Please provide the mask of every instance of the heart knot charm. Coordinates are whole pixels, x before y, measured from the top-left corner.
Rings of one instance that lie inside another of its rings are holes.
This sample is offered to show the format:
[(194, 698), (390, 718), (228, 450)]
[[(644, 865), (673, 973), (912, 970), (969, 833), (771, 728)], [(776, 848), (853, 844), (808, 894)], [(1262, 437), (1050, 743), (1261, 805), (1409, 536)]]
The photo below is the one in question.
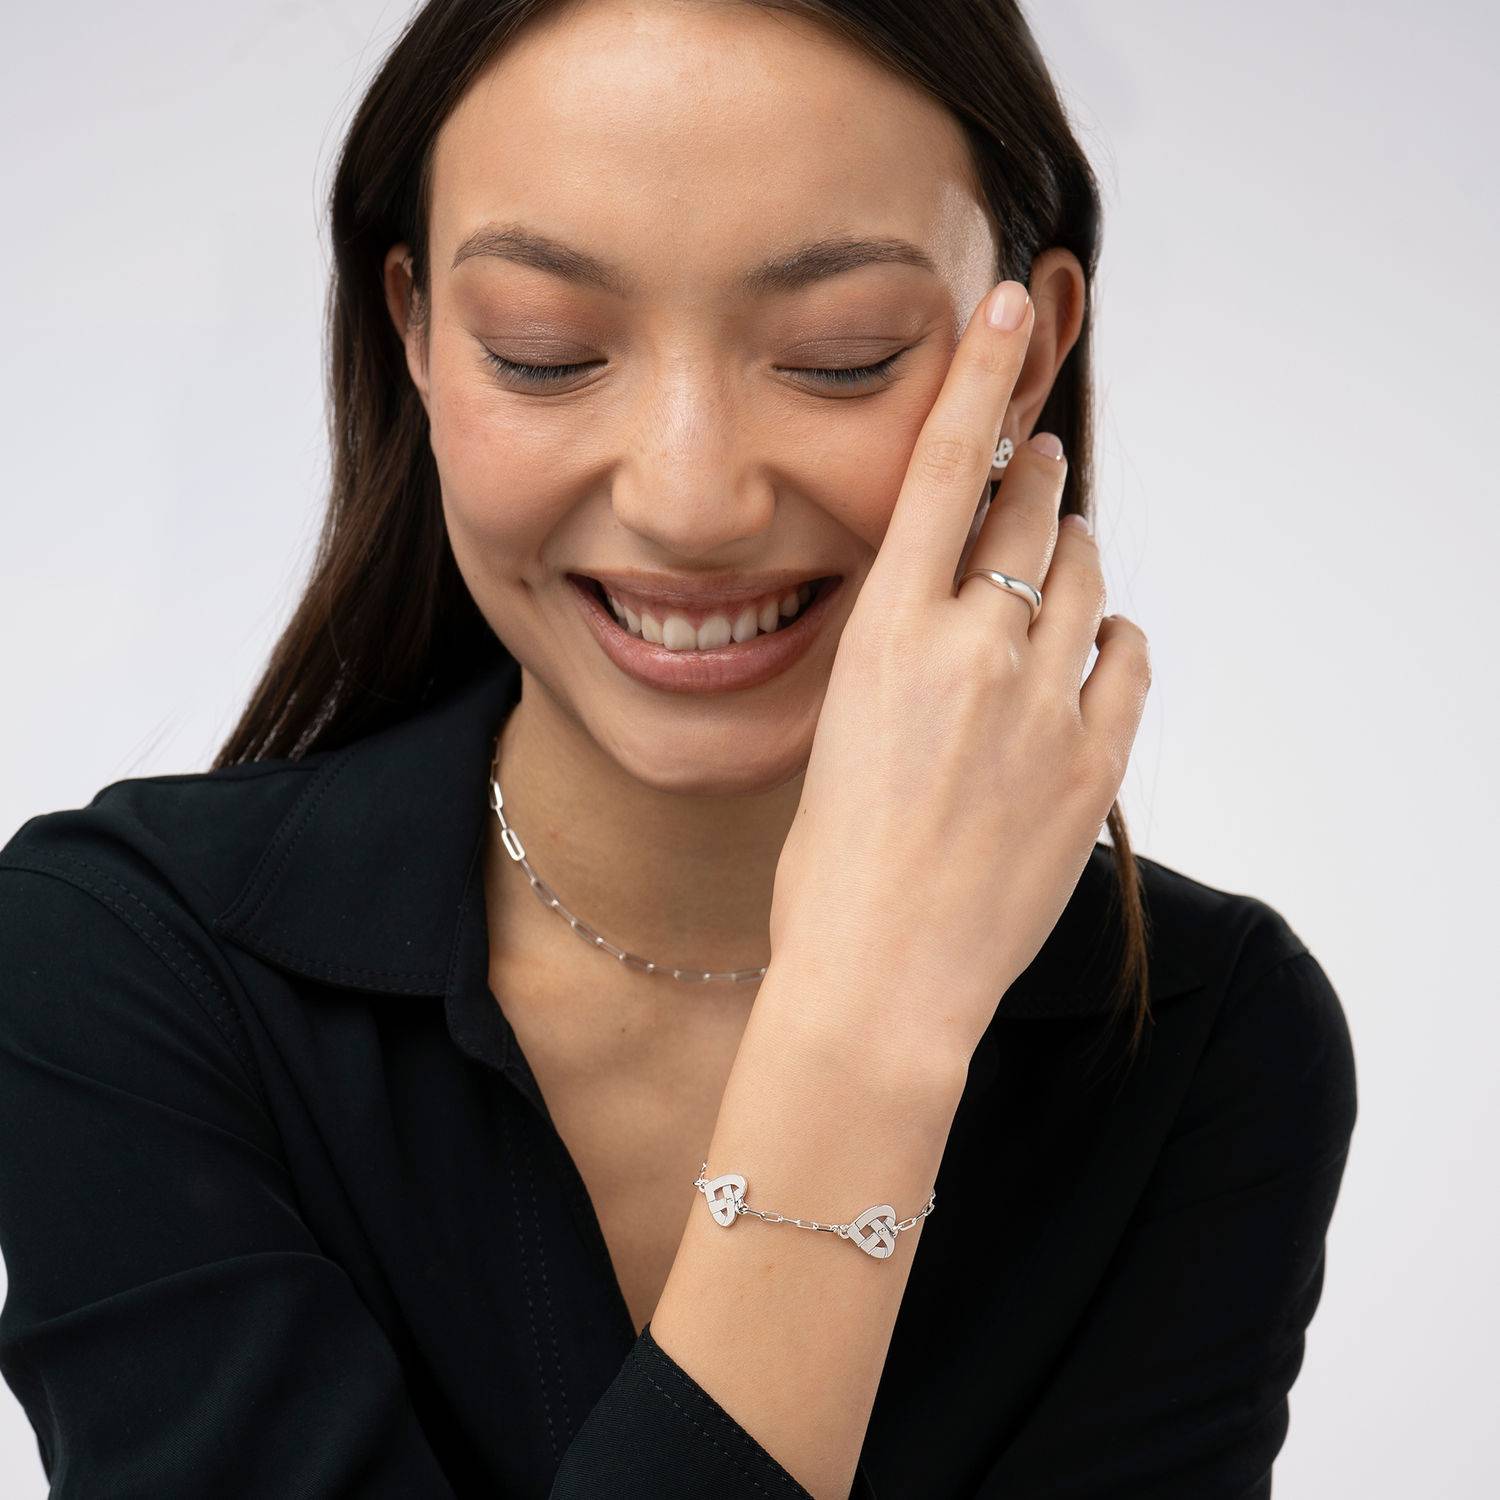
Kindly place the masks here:
[(719, 1176), (703, 1184), (703, 1190), (710, 1210), (716, 1222), (725, 1227), (731, 1226), (739, 1215), (739, 1205), (746, 1193), (746, 1179), (739, 1174), (730, 1173)]
[(867, 1207), (848, 1227), (848, 1237), (864, 1251), (876, 1259), (888, 1258), (895, 1250), (896, 1220), (893, 1208), (889, 1205)]

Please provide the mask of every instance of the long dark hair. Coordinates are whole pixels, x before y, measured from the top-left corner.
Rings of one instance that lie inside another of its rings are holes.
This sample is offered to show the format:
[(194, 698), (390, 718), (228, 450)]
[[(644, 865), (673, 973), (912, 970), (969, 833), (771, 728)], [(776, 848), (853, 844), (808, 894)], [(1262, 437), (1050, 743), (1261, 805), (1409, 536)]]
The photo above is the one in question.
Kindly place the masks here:
[[(470, 595), (449, 548), (424, 410), (386, 306), (382, 264), (392, 244), (410, 245), (415, 308), (429, 305), (428, 235), (433, 147), (441, 126), (474, 79), (523, 25), (552, 7), (556, 0), (431, 0), (412, 17), (362, 99), (340, 152), (330, 197), (333, 272), (327, 307), (331, 484), (310, 578), (214, 768), (336, 747), (409, 714), (507, 654)], [(1060, 434), (1069, 458), (1062, 510), (1089, 513), (1092, 478), (1092, 292), (1100, 235), (1099, 189), (1025, 19), (1011, 0), (737, 0), (811, 17), (919, 84), (947, 106), (964, 128), (1001, 245), (994, 277), (1027, 281), (1034, 256), (1051, 245), (1070, 249), (1084, 269), (1087, 291), (1081, 334), (1059, 371), (1037, 426)], [(1113, 1014), (1128, 1021), (1131, 1058), (1150, 1019), (1145, 908), (1119, 801), (1108, 814), (1123, 943)]]

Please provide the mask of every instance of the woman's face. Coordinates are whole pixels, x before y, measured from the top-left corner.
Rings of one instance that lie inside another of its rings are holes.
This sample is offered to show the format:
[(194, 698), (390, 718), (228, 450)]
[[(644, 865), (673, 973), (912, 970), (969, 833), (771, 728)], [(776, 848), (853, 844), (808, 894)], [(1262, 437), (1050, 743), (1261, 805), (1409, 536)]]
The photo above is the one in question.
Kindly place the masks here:
[[(559, 708), (631, 775), (658, 789), (707, 795), (771, 789), (804, 769), (842, 626), (881, 542), (914, 445), (970, 311), (993, 283), (998, 250), (958, 125), (940, 105), (802, 18), (740, 5), (588, 0), (545, 16), (518, 37), (462, 100), (437, 139), (432, 205), (430, 346), (408, 335), (408, 364), (425, 402), (449, 535), (459, 568), (489, 624)], [(732, 633), (719, 663), (743, 650), (761, 681), (693, 688), (688, 672), (644, 682), (605, 647), (574, 577), (614, 576), (613, 593), (694, 655)], [(842, 576), (796, 659), (765, 676), (790, 580)], [(885, 258), (798, 253), (832, 239), (905, 243)], [(661, 602), (672, 581), (716, 592), (698, 611)], [(386, 286), (398, 311), (406, 246), (392, 248)], [(575, 368), (537, 375), (493, 362)]]

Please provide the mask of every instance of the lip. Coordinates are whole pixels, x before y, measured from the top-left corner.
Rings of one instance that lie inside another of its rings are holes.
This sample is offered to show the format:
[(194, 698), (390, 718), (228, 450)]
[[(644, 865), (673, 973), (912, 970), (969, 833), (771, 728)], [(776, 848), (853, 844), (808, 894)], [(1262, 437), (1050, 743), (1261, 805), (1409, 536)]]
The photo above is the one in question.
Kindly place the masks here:
[(831, 606), (843, 588), (847, 574), (820, 586), (818, 596), (789, 625), (747, 641), (709, 650), (676, 651), (639, 639), (622, 626), (594, 593), (591, 585), (571, 573), (566, 580), (589, 626), (608, 657), (626, 674), (641, 684), (674, 692), (709, 694), (755, 687), (786, 671), (808, 651), (831, 612)]

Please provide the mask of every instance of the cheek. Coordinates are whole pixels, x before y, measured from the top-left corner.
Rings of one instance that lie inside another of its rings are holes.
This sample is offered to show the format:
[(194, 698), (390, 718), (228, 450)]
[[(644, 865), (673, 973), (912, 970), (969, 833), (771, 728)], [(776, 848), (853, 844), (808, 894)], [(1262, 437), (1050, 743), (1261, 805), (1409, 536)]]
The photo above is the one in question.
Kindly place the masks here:
[(431, 444), (441, 484), (444, 509), (456, 556), (481, 553), (492, 566), (503, 559), (533, 559), (568, 507), (570, 446), (562, 422), (528, 419), (522, 407), (476, 387), (474, 381), (451, 380), (434, 386), (430, 406)]
[(805, 456), (799, 466), (798, 485), (843, 526), (874, 550), (880, 547), (901, 492), (915, 444), (941, 382), (940, 377), (929, 391), (925, 383), (909, 380), (840, 422), (827, 424), (817, 435), (807, 435)]

